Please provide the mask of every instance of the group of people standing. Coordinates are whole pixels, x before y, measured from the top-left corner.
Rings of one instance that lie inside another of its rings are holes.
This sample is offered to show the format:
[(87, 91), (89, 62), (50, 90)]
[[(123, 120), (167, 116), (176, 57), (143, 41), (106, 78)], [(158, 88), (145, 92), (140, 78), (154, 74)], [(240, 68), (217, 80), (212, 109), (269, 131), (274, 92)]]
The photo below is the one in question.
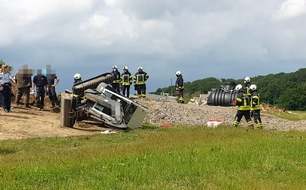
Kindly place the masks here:
[(131, 73), (130, 74), (128, 67), (126, 66), (123, 67), (123, 73), (121, 74), (118, 69), (117, 65), (113, 65), (111, 74), (112, 73), (113, 74), (115, 78), (112, 83), (112, 87), (119, 93), (121, 92), (120, 88), (122, 88), (122, 95), (129, 97), (130, 95), (130, 87), (134, 81), (134, 88), (136, 91), (138, 96), (141, 97), (146, 97), (146, 81), (148, 80), (149, 76), (143, 69), (140, 65), (138, 68), (138, 70), (133, 77)]
[(244, 80), (244, 86), (240, 84), (239, 84), (234, 88), (237, 92), (237, 97), (235, 101), (236, 106), (238, 106), (238, 107), (233, 124), (233, 126), (237, 127), (241, 121), (242, 117), (245, 117), (248, 127), (253, 129), (254, 128), (254, 124), (255, 122), (257, 128), (262, 129), (263, 125), (261, 120), (260, 113), (261, 108), (260, 105), (260, 100), (257, 85), (253, 84), (251, 84), (251, 80), (250, 77), (245, 77)]
[(49, 97), (51, 103), (51, 107), (49, 108), (60, 107), (59, 101), (57, 97), (56, 89), (56, 85), (59, 83), (60, 79), (61, 78), (58, 78), (56, 74), (52, 73), (43, 74), (41, 69), (38, 69), (36, 74), (33, 79), (33, 83), (32, 88), (36, 90), (36, 101), (37, 105), (36, 105), (39, 110), (44, 110), (44, 104), (45, 95), (46, 93)]
[(17, 90), (16, 105), (21, 105), (21, 99), (23, 95), (25, 96), (24, 105), (25, 108), (31, 108), (30, 103), (30, 96), (31, 92), (36, 92), (36, 107), (40, 110), (44, 110), (44, 103), (45, 95), (48, 95), (52, 105), (51, 108), (53, 108), (56, 106), (60, 106), (59, 101), (57, 97), (55, 86), (58, 84), (60, 79), (54, 74), (47, 73), (43, 74), (42, 69), (38, 69), (36, 75), (32, 78), (34, 74), (34, 70), (30, 69), (25, 65), (16, 72), (15, 76), (11, 76), (8, 65), (2, 65), (0, 73), (0, 93), (1, 105), (5, 112), (10, 112), (11, 108), (11, 101), (12, 89), (11, 91), (12, 82), (16, 84)]

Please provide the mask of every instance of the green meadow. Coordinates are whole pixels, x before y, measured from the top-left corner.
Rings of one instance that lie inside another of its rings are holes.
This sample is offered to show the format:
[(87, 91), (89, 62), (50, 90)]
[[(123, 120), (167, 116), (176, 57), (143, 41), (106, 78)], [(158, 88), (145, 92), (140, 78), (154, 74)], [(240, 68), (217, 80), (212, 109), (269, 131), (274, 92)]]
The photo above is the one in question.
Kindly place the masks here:
[(251, 130), (244, 128), (235, 128), (224, 126), (216, 128), (208, 128), (204, 126), (175, 126), (162, 128), (145, 123), (142, 128), (129, 131), (124, 131), (114, 134), (99, 134), (87, 136), (60, 138), (40, 138), (20, 140), (10, 140), (0, 141), (0, 189), (89, 189), (163, 189), (168, 190), (191, 189), (306, 189), (306, 132), (296, 131), (287, 132), (263, 130)]

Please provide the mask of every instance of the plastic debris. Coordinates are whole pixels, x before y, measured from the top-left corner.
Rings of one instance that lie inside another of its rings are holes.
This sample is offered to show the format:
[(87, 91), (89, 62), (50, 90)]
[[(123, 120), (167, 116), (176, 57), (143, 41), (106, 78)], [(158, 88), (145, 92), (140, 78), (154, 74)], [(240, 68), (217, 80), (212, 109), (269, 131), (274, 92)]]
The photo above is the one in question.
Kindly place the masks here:
[(101, 131), (101, 134), (112, 134), (116, 133), (116, 131), (104, 130), (106, 131)]
[(216, 120), (208, 120), (207, 125), (207, 127), (215, 128), (221, 124), (222, 122), (222, 120), (218, 119)]
[(171, 127), (171, 124), (169, 123), (164, 123), (160, 124), (160, 127)]

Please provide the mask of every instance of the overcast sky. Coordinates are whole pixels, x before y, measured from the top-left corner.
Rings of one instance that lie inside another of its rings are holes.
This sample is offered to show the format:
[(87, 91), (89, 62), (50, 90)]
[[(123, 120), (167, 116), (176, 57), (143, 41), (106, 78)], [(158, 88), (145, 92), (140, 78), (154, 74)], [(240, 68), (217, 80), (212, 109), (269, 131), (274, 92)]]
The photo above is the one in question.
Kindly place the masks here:
[(150, 75), (147, 85), (150, 92), (160, 87), (170, 86), (176, 79), (175, 72), (180, 69), (186, 82), (210, 77), (239, 79), (248, 76), (252, 77), (262, 75), (293, 72), (306, 66), (306, 0), (237, 0), (233, 1), (223, 0), (0, 0), (0, 58), (16, 70), (25, 64), (34, 69), (44, 68), (49, 64), (61, 79), (58, 90), (70, 89), (73, 82), (73, 75), (78, 72), (86, 79), (111, 71), (112, 65), (116, 64), (121, 70), (126, 64), (133, 75), (139, 65)]

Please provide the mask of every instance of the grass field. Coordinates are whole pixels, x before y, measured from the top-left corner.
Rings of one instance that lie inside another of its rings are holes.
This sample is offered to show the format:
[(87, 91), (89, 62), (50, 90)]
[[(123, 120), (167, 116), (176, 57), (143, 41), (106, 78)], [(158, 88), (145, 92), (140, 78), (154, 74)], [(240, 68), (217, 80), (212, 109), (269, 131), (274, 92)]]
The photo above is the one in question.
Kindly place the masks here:
[(177, 126), (161, 128), (146, 124), (143, 128), (114, 134), (86, 136), (63, 138), (41, 138), (22, 140), (12, 140), (0, 141), (0, 189), (108, 189), (197, 189), (306, 189), (306, 133), (297, 131), (285, 132), (262, 130), (248, 130), (243, 128), (220, 127), (215, 129), (202, 126)]
[(306, 115), (305, 111), (288, 111), (286, 112), (282, 112), (278, 113), (272, 112), (274, 113), (268, 113), (276, 116), (277, 116), (277, 117), (293, 121), (306, 120)]

